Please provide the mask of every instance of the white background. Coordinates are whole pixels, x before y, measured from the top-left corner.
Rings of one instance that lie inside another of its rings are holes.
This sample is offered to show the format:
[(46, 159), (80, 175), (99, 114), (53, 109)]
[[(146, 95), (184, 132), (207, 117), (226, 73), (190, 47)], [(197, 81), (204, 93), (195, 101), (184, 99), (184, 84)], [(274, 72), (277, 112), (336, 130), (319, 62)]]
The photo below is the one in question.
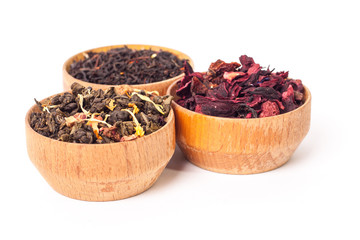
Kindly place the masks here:
[[(251, 1), (126, 1), (72, 1), (2, 1), (0, 8), (0, 56), (1, 100), (0, 221), (0, 239), (200, 239), (360, 239), (359, 227), (360, 223), (359, 170), (360, 166), (359, 93), (360, 89), (359, 8), (355, 1)], [(26, 150), (24, 124), (25, 113), (33, 104), (33, 98), (41, 99), (62, 91), (62, 65), (70, 56), (87, 49), (114, 44), (149, 44), (173, 48), (188, 54), (194, 61), (196, 71), (205, 71), (211, 63), (220, 58), (226, 61), (238, 61), (239, 55), (248, 54), (264, 67), (269, 65), (277, 70), (290, 70), (290, 77), (302, 79), (313, 95), (311, 129), (289, 162), (280, 168), (266, 173), (251, 175), (224, 175), (203, 170), (186, 161), (178, 148), (166, 169), (152, 188), (140, 195), (125, 200), (100, 203), (78, 201), (63, 196), (52, 190), (31, 163)]]

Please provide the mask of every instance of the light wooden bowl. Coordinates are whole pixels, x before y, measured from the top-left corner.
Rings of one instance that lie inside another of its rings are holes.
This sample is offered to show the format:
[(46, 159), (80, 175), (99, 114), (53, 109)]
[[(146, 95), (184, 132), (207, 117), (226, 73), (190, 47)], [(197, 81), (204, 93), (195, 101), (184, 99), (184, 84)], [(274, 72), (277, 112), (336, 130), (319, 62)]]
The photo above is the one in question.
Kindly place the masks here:
[[(249, 119), (241, 119), (214, 117), (201, 114), (194, 112), (182, 107), (173, 101), (172, 106), (175, 113), (176, 123), (176, 136), (177, 144), (190, 162), (204, 169), (220, 173), (235, 174), (249, 174), (265, 172), (279, 167), (287, 162), (290, 158), (307, 133), (310, 127), (311, 95), (309, 90), (305, 86), (305, 103), (294, 111), (272, 117)], [(170, 94), (176, 98), (177, 81), (168, 88), (167, 94)]]
[(145, 136), (132, 141), (118, 143), (102, 144), (85, 144), (61, 142), (41, 135), (33, 130), (29, 124), (30, 114), (40, 109), (35, 105), (27, 112), (25, 122), (27, 148), (29, 157), (41, 174), (53, 189), (63, 195), (76, 199), (90, 201), (109, 201), (127, 198), (143, 192), (152, 186), (158, 178), (175, 152), (175, 121), (173, 111), (168, 116), (166, 125), (154, 133)]
[[(101, 89), (105, 90), (109, 87), (114, 87), (118, 85), (108, 85), (91, 83), (76, 79), (69, 74), (68, 71), (70, 67), (74, 60), (77, 61), (85, 59), (84, 54), (91, 51), (96, 52), (104, 52), (116, 48), (120, 48), (126, 46), (131, 49), (141, 50), (146, 49), (150, 49), (155, 51), (159, 51), (160, 49), (165, 51), (170, 52), (176, 56), (181, 59), (185, 59), (189, 60), (189, 64), (193, 67), (193, 62), (188, 55), (176, 50), (164, 47), (149, 45), (136, 45), (130, 44), (128, 45), (118, 45), (102, 47), (97, 48), (88, 50), (77, 54), (73, 56), (66, 61), (63, 66), (63, 86), (65, 91), (70, 91), (72, 83), (76, 82), (84, 86), (91, 86), (94, 90)], [(165, 95), (168, 87), (175, 81), (179, 80), (183, 78), (184, 74), (181, 74), (177, 76), (166, 80), (147, 84), (130, 85), (133, 87), (138, 89), (142, 89), (150, 91), (154, 91), (154, 90), (158, 91), (161, 95)]]

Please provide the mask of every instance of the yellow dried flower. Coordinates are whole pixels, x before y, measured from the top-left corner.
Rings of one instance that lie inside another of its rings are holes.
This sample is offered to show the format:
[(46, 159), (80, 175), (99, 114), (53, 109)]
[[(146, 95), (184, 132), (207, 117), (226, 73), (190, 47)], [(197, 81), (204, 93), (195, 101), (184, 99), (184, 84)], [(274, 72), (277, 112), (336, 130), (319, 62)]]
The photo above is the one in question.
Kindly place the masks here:
[(111, 111), (113, 111), (117, 105), (113, 103), (116, 101), (115, 100), (111, 99), (108, 105), (105, 106)]
[(139, 112), (139, 108), (137, 107), (135, 103), (129, 103), (128, 106), (133, 108), (133, 114), (137, 114)]
[(139, 137), (145, 136), (144, 135), (145, 133), (143, 129), (140, 125), (139, 125), (135, 127), (135, 132), (136, 130), (135, 135)]
[(132, 116), (133, 120), (136, 125), (134, 128), (136, 132), (135, 135), (139, 137), (145, 136), (144, 135), (145, 133), (143, 129), (138, 121), (135, 116), (133, 112), (132, 112), (128, 109), (123, 109), (120, 111), (126, 111)]

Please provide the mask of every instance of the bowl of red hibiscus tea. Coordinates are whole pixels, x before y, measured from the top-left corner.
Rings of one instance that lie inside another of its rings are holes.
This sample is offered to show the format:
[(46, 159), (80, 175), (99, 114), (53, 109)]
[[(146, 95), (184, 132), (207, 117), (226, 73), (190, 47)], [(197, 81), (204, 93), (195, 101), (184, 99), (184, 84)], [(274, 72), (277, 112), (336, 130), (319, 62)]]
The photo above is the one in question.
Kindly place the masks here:
[(127, 198), (143, 192), (152, 186), (159, 177), (175, 151), (175, 132), (174, 115), (170, 103), (173, 97), (169, 96), (161, 96), (156, 93), (143, 90), (135, 90), (128, 86), (96, 90), (74, 83), (71, 87), (71, 91), (54, 95), (41, 101), (35, 100), (36, 104), (27, 112), (25, 121), (27, 146), (29, 157), (41, 174), (53, 189), (62, 194), (71, 198), (89, 201), (107, 201)]
[(125, 84), (132, 85), (138, 89), (150, 91), (158, 91), (160, 95), (164, 95), (167, 89), (172, 82), (179, 80), (184, 76), (184, 63), (186, 62), (193, 67), (193, 62), (188, 55), (176, 50), (164, 47), (148, 45), (116, 45), (97, 48), (78, 53), (67, 60), (63, 66), (63, 84), (65, 92), (69, 90), (72, 83), (76, 82), (85, 86), (89, 86), (95, 89), (105, 89)]
[(221, 60), (212, 63), (207, 72), (193, 72), (188, 64), (185, 69), (185, 77), (180, 81), (174, 82), (166, 93), (175, 97), (172, 103), (176, 120), (176, 136), (177, 144), (190, 162), (202, 168), (215, 172), (231, 174), (248, 174), (265, 172), (277, 168), (287, 162), (308, 132), (310, 125), (311, 97), (310, 92), (299, 80), (295, 80), (288, 77), (288, 72), (276, 72), (263, 68), (250, 57), (243, 55), (240, 59), (240, 63), (235, 62), (227, 63)]

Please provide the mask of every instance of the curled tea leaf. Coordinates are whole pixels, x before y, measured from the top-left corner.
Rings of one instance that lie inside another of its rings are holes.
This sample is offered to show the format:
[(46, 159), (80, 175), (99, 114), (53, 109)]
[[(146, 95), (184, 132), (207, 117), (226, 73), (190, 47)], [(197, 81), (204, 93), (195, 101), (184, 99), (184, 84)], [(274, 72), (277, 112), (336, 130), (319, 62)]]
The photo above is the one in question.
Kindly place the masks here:
[(147, 96), (145, 96), (135, 92), (134, 91), (131, 95), (131, 96), (135, 95), (139, 97), (141, 99), (145, 101), (149, 102), (154, 105), (155, 108), (162, 114), (164, 114), (163, 110), (164, 112), (163, 106), (155, 103)]

